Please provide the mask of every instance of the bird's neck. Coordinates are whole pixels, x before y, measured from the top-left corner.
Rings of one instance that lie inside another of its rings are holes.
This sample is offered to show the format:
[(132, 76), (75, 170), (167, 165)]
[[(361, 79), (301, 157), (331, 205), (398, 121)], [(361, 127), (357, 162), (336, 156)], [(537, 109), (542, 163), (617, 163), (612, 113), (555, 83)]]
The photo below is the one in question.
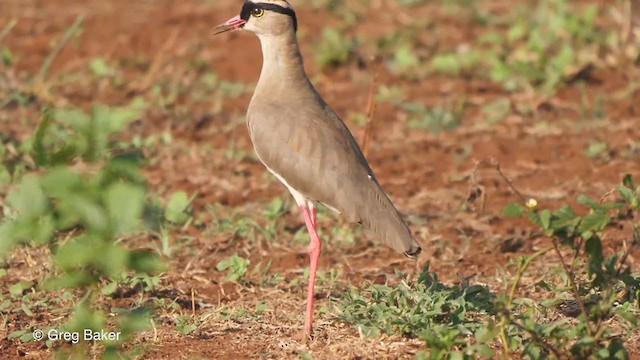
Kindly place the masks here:
[(304, 69), (303, 60), (295, 34), (293, 31), (275, 36), (262, 35), (260, 38), (263, 56), (263, 64), (261, 74), (256, 88), (256, 92), (265, 91), (273, 92), (278, 90), (295, 89), (310, 84)]

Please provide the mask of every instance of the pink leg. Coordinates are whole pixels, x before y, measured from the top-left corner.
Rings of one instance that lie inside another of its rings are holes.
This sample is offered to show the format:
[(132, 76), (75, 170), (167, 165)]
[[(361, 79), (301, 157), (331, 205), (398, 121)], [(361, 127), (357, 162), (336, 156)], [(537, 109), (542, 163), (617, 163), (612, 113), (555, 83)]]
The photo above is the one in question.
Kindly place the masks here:
[(316, 209), (315, 207), (311, 207), (311, 221), (315, 231), (317, 223), (316, 218)]
[(316, 231), (315, 207), (310, 210), (307, 206), (302, 206), (301, 208), (307, 228), (309, 232), (311, 240), (308, 249), (310, 257), (310, 268), (306, 314), (305, 321), (304, 334), (305, 338), (310, 338), (312, 331), (313, 315), (314, 295), (314, 291), (316, 275), (321, 249), (321, 241)]

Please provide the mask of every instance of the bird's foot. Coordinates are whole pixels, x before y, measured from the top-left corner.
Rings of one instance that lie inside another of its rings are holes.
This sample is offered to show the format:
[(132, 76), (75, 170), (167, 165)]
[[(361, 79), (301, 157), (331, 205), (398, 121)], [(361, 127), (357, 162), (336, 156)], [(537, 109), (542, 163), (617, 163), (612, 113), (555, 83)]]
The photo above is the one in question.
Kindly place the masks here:
[(313, 338), (312, 331), (306, 329), (304, 330), (298, 331), (292, 338), (297, 341), (303, 343), (307, 343), (314, 339)]

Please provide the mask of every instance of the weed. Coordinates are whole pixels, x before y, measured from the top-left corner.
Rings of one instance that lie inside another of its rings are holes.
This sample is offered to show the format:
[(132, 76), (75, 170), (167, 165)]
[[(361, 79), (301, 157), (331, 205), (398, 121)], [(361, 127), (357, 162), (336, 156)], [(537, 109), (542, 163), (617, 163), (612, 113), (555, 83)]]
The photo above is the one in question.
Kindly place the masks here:
[(439, 105), (429, 109), (426, 104), (407, 102), (400, 103), (400, 107), (412, 115), (406, 124), (411, 128), (416, 128), (428, 130), (434, 132), (453, 130), (459, 127), (461, 123), (465, 105), (465, 101), (459, 101), (454, 105)]
[[(61, 289), (82, 289), (86, 296), (77, 300), (73, 315), (63, 328), (73, 331), (106, 329), (107, 319), (97, 303), (97, 294), (111, 294), (117, 285), (113, 284), (128, 278), (124, 274), (132, 274), (130, 285), (144, 284), (146, 288), (157, 285), (159, 278), (147, 275), (163, 268), (156, 258), (147, 252), (129, 250), (115, 239), (144, 230), (144, 220), (146, 189), (139, 171), (139, 164), (135, 158), (124, 155), (111, 155), (111, 136), (122, 130), (127, 123), (139, 116), (139, 110), (130, 107), (116, 108), (96, 106), (90, 114), (76, 109), (46, 111), (32, 139), (23, 148), (32, 154), (38, 171), (20, 176), (18, 186), (12, 188), (6, 198), (5, 218), (0, 224), (0, 256), (5, 256), (16, 246), (25, 244), (48, 245), (52, 251), (52, 259), (56, 272), (34, 291), (38, 293)], [(132, 308), (121, 313), (111, 322), (128, 334), (116, 342), (101, 342), (105, 347), (105, 355), (117, 351), (126, 339), (147, 325), (149, 313)], [(83, 171), (67, 164), (81, 157), (92, 171)], [(23, 293), (29, 283), (17, 283), (9, 290), (15, 294)], [(101, 279), (110, 279), (110, 284), (101, 289)], [(81, 352), (86, 348), (81, 345), (74, 350)], [(32, 340), (20, 335), (24, 341)]]
[[(629, 334), (639, 328), (637, 317), (640, 312), (640, 277), (633, 275), (626, 261), (632, 249), (640, 245), (640, 232), (637, 224), (633, 224), (632, 242), (624, 252), (606, 257), (602, 245), (602, 232), (617, 221), (632, 219), (640, 207), (640, 186), (636, 186), (630, 175), (625, 177), (617, 190), (621, 201), (598, 202), (584, 195), (578, 198), (578, 202), (591, 208), (589, 214), (581, 217), (567, 205), (554, 212), (538, 208), (535, 200), (526, 201), (526, 205), (512, 204), (506, 208), (504, 214), (508, 216), (526, 216), (553, 240), (553, 246), (518, 259), (515, 279), (504, 294), (496, 294), (482, 286), (466, 284), (447, 286), (438, 281), (438, 276), (426, 267), (416, 282), (412, 282), (399, 272), (401, 283), (396, 286), (378, 285), (366, 285), (364, 290), (351, 290), (337, 300), (338, 318), (356, 325), (364, 335), (397, 334), (423, 340), (429, 348), (416, 356), (422, 359), (496, 357), (496, 343), (501, 342), (503, 355), (508, 358), (518, 353), (534, 359), (557, 358), (593, 358), (598, 359), (629, 358), (619, 330), (615, 331), (610, 326), (613, 317), (618, 327)], [(516, 290), (531, 264), (553, 249), (563, 265), (560, 273), (568, 286), (540, 282), (535, 285), (558, 292), (555, 298), (540, 302), (534, 299), (517, 297)], [(567, 303), (567, 290), (577, 305), (577, 323), (567, 322), (564, 318), (556, 321), (545, 320), (556, 305)], [(567, 262), (558, 248), (567, 245), (577, 256), (582, 255), (584, 261)]]
[(269, 205), (266, 206), (263, 212), (263, 217), (267, 222), (266, 226), (263, 227), (263, 232), (267, 240), (270, 241), (275, 240), (277, 232), (281, 224), (281, 217), (285, 214), (289, 212), (289, 207), (283, 202), (281, 197), (275, 197)]
[(477, 50), (470, 49), (467, 47), (461, 47), (458, 51), (450, 53), (443, 53), (435, 55), (430, 61), (429, 66), (435, 72), (453, 76), (459, 76), (462, 74), (468, 75), (480, 64), (483, 56), (481, 52)]
[(513, 90), (529, 84), (540, 88), (546, 92), (553, 92), (568, 79), (570, 73), (587, 65), (586, 59), (591, 58), (595, 52), (594, 46), (605, 41), (595, 22), (599, 10), (594, 6), (589, 6), (582, 10), (576, 10), (565, 0), (546, 0), (540, 2), (531, 14), (531, 9), (519, 16), (512, 24), (506, 36), (497, 33), (491, 34), (493, 50), (486, 54), (490, 64), (490, 77), (497, 82), (502, 83), (507, 90)]
[(143, 100), (139, 99), (134, 101), (127, 107), (109, 107), (102, 105), (95, 105), (90, 114), (78, 109), (57, 109), (46, 112), (39, 126), (31, 143), (26, 144), (32, 146), (35, 161), (38, 166), (52, 166), (67, 163), (79, 157), (88, 162), (96, 162), (106, 157), (112, 146), (110, 139), (113, 135), (123, 130), (129, 123), (138, 118), (146, 105)]
[(335, 67), (347, 64), (351, 60), (352, 52), (357, 43), (354, 37), (344, 36), (344, 31), (339, 31), (332, 28), (328, 28), (323, 31), (323, 39), (317, 46), (315, 50), (315, 63), (321, 68), (328, 68)]
[(92, 60), (89, 64), (89, 68), (94, 76), (99, 77), (113, 77), (116, 72), (114, 68), (108, 64), (104, 58), (99, 57)]
[(195, 331), (198, 327), (198, 324), (197, 324), (195, 319), (189, 316), (178, 316), (175, 320), (174, 319), (175, 323), (176, 330), (185, 335), (188, 335)]
[(241, 282), (244, 280), (245, 275), (246, 275), (250, 264), (250, 260), (241, 257), (237, 255), (232, 255), (229, 259), (221, 261), (217, 264), (216, 269), (219, 271), (228, 271), (228, 276), (227, 274), (226, 279), (230, 281)]
[(192, 219), (189, 208), (191, 204), (197, 195), (197, 193), (189, 198), (186, 192), (182, 191), (179, 191), (172, 194), (166, 206), (165, 211), (165, 216), (166, 220), (172, 223), (179, 224), (184, 224)]
[(606, 161), (611, 158), (611, 153), (608, 144), (604, 142), (592, 141), (587, 148), (584, 153), (586, 156), (592, 159), (600, 159)]
[(214, 222), (215, 227), (220, 233), (229, 234), (234, 237), (240, 237), (255, 241), (258, 235), (262, 230), (262, 226), (254, 220), (245, 215), (236, 211), (229, 214), (215, 219)]
[(392, 57), (388, 64), (390, 71), (395, 74), (404, 76), (404, 77), (412, 79), (418, 78), (422, 76), (423, 72), (420, 59), (415, 51), (414, 47), (408, 44), (403, 44), (396, 48)]
[(481, 109), (481, 110), (485, 117), (488, 124), (493, 125), (497, 123), (506, 117), (511, 111), (512, 105), (510, 99), (499, 99), (495, 101), (485, 105)]
[(369, 285), (364, 292), (352, 290), (345, 294), (337, 303), (340, 310), (339, 318), (343, 320), (357, 325), (361, 332), (368, 336), (377, 336), (382, 333), (391, 334), (395, 333), (424, 340), (431, 351), (431, 358), (443, 358), (447, 353), (454, 357), (455, 349), (468, 343), (468, 336), (475, 336), (478, 342), (465, 351), (470, 355), (492, 356), (493, 352), (487, 344), (498, 334), (493, 325), (484, 326), (475, 319), (480, 314), (489, 314), (493, 296), (489, 290), (477, 285), (472, 286), (466, 285), (449, 287), (440, 282), (436, 274), (430, 271), (427, 265), (416, 283), (410, 283), (403, 274), (398, 273), (403, 282), (395, 287), (383, 285)]
[[(527, 208), (514, 203), (505, 209), (505, 215), (516, 216), (525, 215), (553, 240), (553, 247), (562, 265), (569, 290), (578, 306), (579, 322), (577, 326), (559, 322), (550, 327), (537, 323), (535, 310), (526, 311), (515, 317), (509, 301), (503, 304), (502, 312), (503, 322), (524, 332), (530, 341), (524, 349), (526, 353), (535, 358), (539, 358), (550, 352), (559, 357), (598, 358), (628, 358), (628, 354), (620, 339), (609, 326), (610, 318), (615, 317), (628, 325), (628, 332), (638, 328), (636, 317), (640, 303), (640, 278), (633, 275), (626, 261), (631, 250), (640, 245), (640, 235), (637, 224), (633, 224), (632, 242), (623, 253), (606, 257), (602, 245), (602, 232), (607, 228), (637, 212), (640, 201), (640, 187), (635, 185), (630, 175), (626, 175), (617, 190), (622, 201), (596, 201), (585, 195), (578, 196), (577, 202), (590, 208), (590, 213), (581, 217), (568, 205), (554, 212), (544, 209), (538, 209), (536, 202), (531, 202)], [(583, 255), (585, 266), (578, 269), (576, 262), (568, 264), (559, 249), (560, 245), (569, 246), (576, 256)], [(509, 340), (507, 334), (503, 332), (503, 343), (508, 354), (515, 344)], [(532, 258), (522, 260), (519, 273), (523, 272)], [(513, 283), (512, 295), (518, 283), (518, 279)]]
[(389, 102), (393, 104), (401, 103), (405, 98), (405, 92), (402, 87), (396, 86), (391, 86), (381, 85), (378, 90), (376, 97), (376, 101), (383, 102)]
[(216, 310), (217, 315), (224, 320), (247, 321), (256, 320), (260, 318), (263, 314), (269, 310), (269, 307), (267, 303), (263, 301), (258, 301), (254, 309), (249, 308), (242, 306), (234, 307), (224, 306)]

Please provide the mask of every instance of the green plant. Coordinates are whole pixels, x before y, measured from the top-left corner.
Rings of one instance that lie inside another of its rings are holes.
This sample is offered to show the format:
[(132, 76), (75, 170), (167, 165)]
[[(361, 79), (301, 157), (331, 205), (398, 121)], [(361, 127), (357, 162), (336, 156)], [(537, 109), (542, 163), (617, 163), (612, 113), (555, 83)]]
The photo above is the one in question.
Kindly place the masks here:
[(88, 162), (96, 162), (105, 158), (114, 145), (109, 141), (114, 134), (121, 132), (128, 124), (139, 117), (146, 106), (143, 100), (137, 99), (127, 106), (123, 107), (110, 107), (102, 105), (93, 106), (91, 113), (87, 113), (77, 108), (57, 109), (46, 111), (31, 142), (26, 143), (27, 148), (30, 144), (37, 166), (45, 166), (64, 165), (79, 157)]
[(269, 307), (267, 303), (263, 301), (258, 301), (254, 309), (247, 308), (243, 306), (233, 307), (223, 306), (216, 310), (216, 314), (222, 319), (227, 320), (254, 320), (259, 319), (262, 314), (269, 310)]
[(351, 60), (352, 52), (357, 43), (355, 38), (349, 36), (345, 36), (343, 31), (339, 31), (332, 28), (328, 28), (323, 31), (323, 39), (316, 47), (314, 52), (316, 64), (321, 68), (326, 68), (335, 67), (346, 64)]
[(179, 191), (172, 194), (166, 206), (165, 211), (165, 219), (171, 223), (180, 224), (187, 224), (192, 218), (190, 214), (189, 215), (190, 209), (189, 208), (191, 204), (196, 197), (197, 193), (189, 198), (186, 192), (182, 191)]
[(397, 47), (388, 63), (388, 66), (392, 73), (412, 79), (419, 78), (423, 73), (423, 69), (421, 66), (421, 60), (416, 52), (416, 50), (411, 44), (405, 43), (407, 44), (402, 44)]
[(499, 99), (487, 104), (482, 107), (481, 110), (486, 119), (487, 123), (490, 125), (496, 124), (507, 116), (510, 112), (512, 107), (512, 102), (508, 99)]
[(610, 153), (609, 145), (605, 142), (591, 141), (588, 147), (585, 151), (584, 154), (588, 157), (592, 159), (600, 159), (605, 161), (609, 160), (611, 156)]
[(233, 237), (240, 237), (255, 240), (258, 235), (262, 230), (262, 227), (259, 223), (245, 215), (236, 211), (233, 211), (228, 214), (222, 214), (216, 215), (214, 222), (215, 227), (218, 232), (231, 235)]
[(198, 323), (198, 319), (195, 319), (189, 316), (180, 316), (175, 319), (175, 325), (177, 330), (181, 333), (185, 335), (189, 335), (197, 329), (199, 325)]
[(480, 51), (464, 48), (456, 52), (448, 53), (443, 53), (435, 55), (430, 61), (429, 66), (435, 72), (453, 76), (458, 76), (461, 74), (467, 74), (473, 71), (481, 62), (483, 54)]
[(219, 271), (224, 271), (228, 270), (229, 272), (225, 279), (230, 280), (228, 281), (242, 282), (248, 270), (250, 264), (250, 260), (241, 257), (237, 255), (232, 255), (229, 259), (221, 261), (217, 264), (216, 269)]
[(89, 68), (94, 76), (99, 77), (113, 77), (116, 72), (114, 68), (108, 64), (104, 58), (99, 57), (92, 60), (89, 64)]
[(534, 9), (526, 9), (511, 23), (506, 36), (496, 32), (484, 36), (484, 42), (492, 49), (484, 52), (485, 62), (490, 65), (490, 78), (500, 83), (508, 90), (512, 90), (529, 85), (539, 88), (546, 92), (552, 93), (569, 78), (571, 72), (586, 66), (597, 51), (598, 45), (604, 42), (603, 32), (598, 29), (595, 21), (598, 14), (598, 8), (592, 4), (579, 11), (566, 0), (545, 0), (539, 2)]
[(268, 241), (275, 240), (277, 235), (278, 230), (281, 224), (281, 219), (283, 215), (289, 212), (288, 206), (283, 202), (281, 197), (275, 197), (269, 205), (266, 206), (263, 212), (263, 218), (267, 221), (266, 225), (262, 228), (262, 232)]
[[(147, 310), (139, 307), (122, 311), (108, 321), (98, 303), (99, 294), (113, 293), (115, 284), (129, 274), (141, 280), (154, 278), (146, 274), (163, 270), (163, 265), (150, 253), (143, 250), (131, 250), (122, 242), (117, 240), (145, 230), (146, 186), (140, 173), (138, 158), (129, 154), (112, 154), (111, 137), (140, 114), (131, 108), (110, 108), (97, 106), (90, 115), (76, 109), (50, 111), (45, 113), (33, 137), (25, 147), (32, 155), (38, 168), (21, 177), (19, 184), (11, 189), (6, 198), (5, 216), (0, 222), (0, 257), (6, 257), (17, 245), (49, 246), (54, 267), (52, 275), (35, 290), (39, 293), (78, 288), (84, 295), (77, 301), (71, 319), (61, 327), (69, 330), (118, 328), (123, 335), (116, 341), (99, 341), (104, 345), (105, 356), (116, 353), (133, 334), (147, 326), (150, 315)], [(85, 167), (72, 167), (72, 160), (82, 157)], [(105, 279), (111, 283), (105, 289), (101, 286)], [(85, 351), (85, 347), (77, 347), (75, 351)], [(22, 291), (15, 286), (14, 292)]]
[[(368, 336), (377, 336), (382, 333), (391, 334), (399, 334), (409, 337), (419, 338), (425, 341), (430, 351), (430, 358), (437, 359), (447, 356), (492, 356), (493, 352), (488, 344), (498, 334), (493, 323), (483, 325), (476, 319), (480, 314), (488, 315), (492, 310), (492, 299), (494, 295), (486, 288), (476, 285), (446, 286), (438, 280), (437, 274), (430, 271), (428, 263), (417, 282), (412, 283), (401, 273), (397, 273), (402, 279), (402, 283), (394, 287), (383, 285), (368, 285), (364, 291), (351, 290), (338, 300), (339, 318), (344, 321), (356, 324), (362, 333)], [(457, 350), (470, 342), (467, 337), (475, 337), (475, 343), (461, 351)]]
[(452, 105), (440, 105), (430, 108), (426, 105), (421, 103), (401, 102), (400, 107), (412, 115), (406, 124), (411, 128), (416, 128), (428, 130), (434, 132), (446, 131), (453, 130), (459, 127), (461, 123), (465, 105), (465, 101), (460, 101)]
[[(510, 301), (502, 302), (500, 309), (504, 324), (511, 325), (511, 331), (522, 330), (530, 341), (524, 349), (526, 353), (535, 358), (539, 358), (550, 352), (559, 357), (600, 358), (629, 358), (621, 340), (608, 325), (612, 316), (628, 324), (628, 332), (638, 328), (637, 314), (640, 303), (640, 278), (633, 275), (626, 261), (632, 249), (640, 245), (640, 232), (636, 223), (632, 223), (632, 240), (625, 251), (607, 257), (603, 249), (602, 234), (606, 228), (626, 219), (634, 219), (640, 204), (640, 187), (635, 185), (630, 175), (626, 175), (617, 190), (622, 201), (596, 201), (585, 195), (578, 196), (577, 202), (590, 208), (588, 215), (580, 216), (570, 206), (565, 206), (556, 211), (538, 208), (535, 201), (529, 201), (527, 206), (512, 204), (505, 209), (505, 216), (526, 216), (552, 240), (553, 248), (561, 263), (568, 285), (568, 289), (579, 309), (579, 322), (576, 327), (558, 322), (551, 327), (538, 324), (535, 311), (527, 311), (515, 317)], [(560, 250), (560, 246), (568, 246), (574, 253), (574, 259), (583, 256), (585, 264), (582, 268), (580, 262), (568, 263)], [(503, 327), (503, 344), (507, 353), (516, 345), (509, 340)], [(524, 271), (532, 259), (522, 261), (520, 268)], [(518, 278), (511, 289), (517, 288)]]
[[(579, 197), (578, 202), (589, 207), (589, 213), (581, 217), (567, 205), (556, 211), (539, 208), (535, 200), (524, 201), (526, 205), (512, 204), (506, 208), (504, 214), (508, 216), (526, 216), (552, 240), (552, 246), (517, 259), (515, 279), (504, 281), (508, 284), (505, 293), (494, 293), (481, 286), (466, 284), (448, 286), (440, 282), (436, 274), (430, 271), (428, 265), (415, 283), (399, 273), (401, 281), (397, 286), (379, 285), (366, 285), (364, 290), (351, 290), (337, 300), (338, 317), (342, 320), (356, 325), (364, 335), (395, 334), (424, 340), (428, 349), (416, 355), (421, 359), (439, 359), (444, 358), (471, 359), (479, 357), (495, 358), (500, 350), (504, 357), (525, 356), (532, 359), (562, 358), (625, 359), (630, 357), (623, 343), (624, 336), (638, 330), (640, 309), (640, 277), (633, 274), (626, 262), (631, 251), (640, 245), (640, 232), (638, 224), (632, 223), (632, 241), (622, 253), (606, 256), (602, 244), (602, 232), (620, 221), (634, 221), (640, 206), (640, 186), (635, 185), (630, 175), (625, 177), (617, 190), (621, 201), (598, 202), (585, 195)], [(546, 279), (527, 286), (547, 290), (552, 297), (537, 299), (518, 296), (518, 288), (525, 286), (521, 280), (533, 264), (551, 251), (557, 255), (560, 265), (560, 283)], [(562, 311), (559, 305), (573, 307), (574, 303), (578, 313), (567, 315), (578, 317), (574, 322), (552, 314)], [(560, 247), (568, 247), (574, 254), (574, 261), (568, 262)]]

